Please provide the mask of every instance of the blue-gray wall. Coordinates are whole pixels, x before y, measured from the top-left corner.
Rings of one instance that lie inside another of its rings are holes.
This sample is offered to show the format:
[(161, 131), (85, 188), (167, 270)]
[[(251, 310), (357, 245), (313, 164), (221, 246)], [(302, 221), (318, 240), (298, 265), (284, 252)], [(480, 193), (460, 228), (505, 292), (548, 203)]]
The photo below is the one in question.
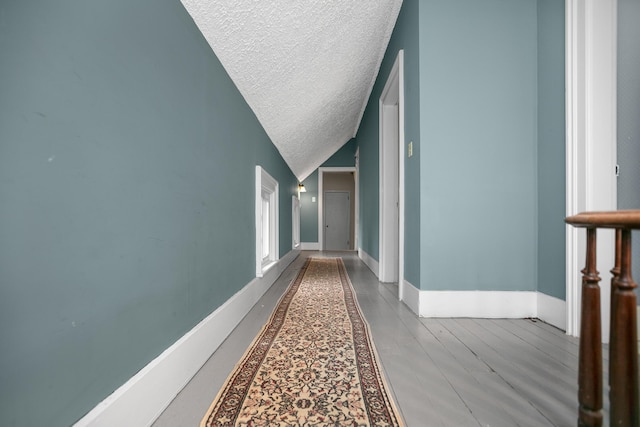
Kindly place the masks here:
[(565, 0), (538, 0), (538, 179), (538, 291), (564, 300), (566, 296), (565, 258), (565, 225), (563, 220), (566, 211), (565, 176), (565, 58)]
[(353, 138), (347, 142), (334, 154), (321, 165), (321, 167), (355, 167), (355, 156), (357, 148), (356, 140)]
[(496, 0), (405, 0), (357, 136), (360, 152), (360, 247), (375, 259), (379, 258), (378, 243), (378, 100), (399, 48), (405, 49), (405, 144), (413, 141), (414, 157), (406, 159), (405, 279), (424, 290), (538, 290), (564, 299), (564, 50), (564, 3), (559, 0), (516, 0), (508, 2)]
[[(618, 0), (618, 7), (617, 102), (618, 119), (617, 124), (617, 139), (618, 163), (621, 167), (617, 185), (619, 209), (640, 209), (640, 50), (637, 45), (640, 38), (640, 0)], [(632, 236), (633, 260), (632, 258), (633, 276), (636, 282), (640, 281), (640, 232), (634, 232)]]
[(420, 51), (421, 217), (421, 290), (535, 290), (537, 286), (537, 45), (536, 2), (528, 0), (429, 0), (420, 3)]
[(248, 283), (255, 276), (254, 167), (259, 163), (280, 182), (281, 255), (291, 250), (291, 197), (298, 183), (178, 0), (143, 0), (39, 1), (3, 2), (0, 8), (0, 216), (0, 426), (70, 425)]
[(418, 8), (422, 6), (418, 0), (404, 0), (375, 84), (356, 137), (359, 148), (359, 192), (360, 196), (359, 247), (375, 259), (379, 260), (379, 101), (380, 97), (400, 49), (404, 49), (405, 143), (413, 142), (413, 156), (405, 159), (405, 279), (416, 286), (420, 283), (421, 266), (420, 255), (420, 167), (421, 140), (420, 131), (420, 80), (419, 23)]
[(306, 192), (300, 194), (301, 207), (300, 212), (301, 242), (310, 243), (319, 243), (318, 236), (318, 173), (316, 169), (309, 177), (307, 177), (303, 182)]
[[(301, 236), (301, 242), (310, 243), (318, 243), (318, 171), (316, 170), (308, 177), (303, 182), (306, 192), (300, 194), (301, 206), (300, 218)], [(333, 155), (320, 166), (323, 167), (355, 167), (355, 154), (357, 147), (355, 139), (351, 139), (346, 143)], [(315, 196), (315, 202), (311, 200)]]

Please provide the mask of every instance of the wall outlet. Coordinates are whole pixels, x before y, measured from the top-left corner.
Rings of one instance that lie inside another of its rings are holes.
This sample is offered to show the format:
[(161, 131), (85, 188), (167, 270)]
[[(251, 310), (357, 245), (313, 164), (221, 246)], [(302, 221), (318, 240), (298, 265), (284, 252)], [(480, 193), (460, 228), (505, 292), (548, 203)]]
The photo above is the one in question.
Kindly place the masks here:
[(412, 140), (408, 145), (408, 157), (412, 157), (413, 153), (413, 147), (412, 149), (413, 144)]
[(314, 204), (316, 201), (316, 197), (314, 196), (312, 196), (312, 200), (311, 200)]

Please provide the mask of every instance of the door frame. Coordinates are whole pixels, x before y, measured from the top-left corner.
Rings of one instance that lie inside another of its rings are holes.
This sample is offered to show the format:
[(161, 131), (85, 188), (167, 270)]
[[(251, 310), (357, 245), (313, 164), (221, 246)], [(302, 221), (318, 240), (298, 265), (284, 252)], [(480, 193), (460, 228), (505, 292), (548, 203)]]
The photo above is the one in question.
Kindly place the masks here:
[[(397, 265), (398, 277), (398, 299), (403, 301), (404, 293), (404, 242), (405, 238), (404, 233), (404, 198), (405, 176), (404, 153), (405, 126), (404, 61), (404, 51), (400, 49), (380, 97), (379, 102), (379, 180), (379, 259), (379, 280), (383, 282), (392, 281), (391, 273), (396, 254), (389, 250), (388, 239), (397, 239), (398, 243)], [(398, 135), (397, 142), (385, 137), (385, 128), (392, 119), (386, 111), (385, 105), (393, 105), (397, 103), (398, 107)], [(398, 172), (397, 178), (386, 172), (393, 167), (390, 162), (396, 162), (396, 158), (390, 158), (384, 155), (384, 148), (389, 148), (397, 152)], [(397, 185), (398, 191), (398, 221), (396, 225), (392, 215), (387, 212), (394, 209), (396, 201), (392, 199), (393, 192), (390, 188)], [(397, 147), (389, 147), (389, 144), (397, 144)]]
[(324, 173), (341, 172), (353, 172), (355, 189), (352, 197), (354, 197), (354, 239), (353, 246), (356, 251), (358, 247), (359, 203), (359, 195), (358, 174), (357, 169), (354, 165), (353, 167), (322, 167), (318, 168), (318, 234), (319, 248), (321, 251), (325, 251), (324, 240), (324, 202), (323, 177)]
[[(617, 183), (615, 178), (617, 104), (616, 83), (617, 61), (616, 53), (617, 35), (617, 0), (566, 0), (566, 212), (567, 216), (585, 211), (617, 209)], [(586, 239), (584, 230), (566, 226), (566, 334), (579, 336), (580, 318), (581, 282), (580, 270), (584, 267), (586, 248)], [(597, 253), (597, 267), (601, 275), (602, 327), (603, 342), (608, 342), (610, 269), (614, 264), (614, 235), (612, 230), (600, 230), (598, 234)]]

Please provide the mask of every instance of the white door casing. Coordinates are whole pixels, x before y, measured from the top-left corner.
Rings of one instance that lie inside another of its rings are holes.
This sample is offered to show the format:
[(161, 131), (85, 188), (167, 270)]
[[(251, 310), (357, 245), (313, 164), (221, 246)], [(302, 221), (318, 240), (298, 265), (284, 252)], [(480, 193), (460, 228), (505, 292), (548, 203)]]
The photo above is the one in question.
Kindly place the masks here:
[[(617, 206), (617, 192), (615, 172), (616, 158), (616, 86), (617, 0), (566, 0), (566, 198), (566, 214), (573, 215), (583, 211), (606, 210), (615, 210)], [(566, 226), (566, 280), (567, 334), (575, 336), (579, 335), (581, 288), (581, 270), (585, 263), (586, 239), (585, 230)], [(602, 324), (602, 339), (608, 343), (610, 270), (614, 261), (614, 233), (610, 230), (598, 230), (597, 265), (601, 278)]]
[(355, 197), (354, 228), (354, 238), (353, 247), (357, 249), (358, 245), (359, 204), (358, 201), (359, 196), (358, 175), (356, 167), (320, 167), (318, 170), (318, 237), (320, 251), (325, 250), (324, 233), (324, 202), (323, 197), (324, 191), (323, 189), (324, 173), (340, 172), (352, 172), (354, 175), (354, 180), (355, 194), (352, 196)]
[(404, 138), (404, 51), (400, 50), (388, 78), (379, 100), (379, 130), (380, 140), (379, 144), (380, 166), (379, 243), (379, 280), (383, 282), (398, 282), (398, 299), (403, 300), (404, 277)]

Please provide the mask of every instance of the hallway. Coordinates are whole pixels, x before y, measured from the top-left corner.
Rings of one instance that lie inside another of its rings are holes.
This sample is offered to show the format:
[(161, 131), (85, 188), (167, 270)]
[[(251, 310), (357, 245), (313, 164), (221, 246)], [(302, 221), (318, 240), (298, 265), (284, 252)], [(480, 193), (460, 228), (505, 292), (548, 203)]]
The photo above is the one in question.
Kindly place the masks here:
[(407, 426), (564, 426), (575, 425), (577, 402), (577, 365), (578, 341), (559, 330), (540, 321), (530, 320), (450, 319), (419, 319), (402, 303), (397, 301), (396, 285), (379, 283), (374, 275), (354, 252), (322, 253), (305, 251), (291, 264), (190, 382), (156, 421), (154, 427), (197, 425), (232, 369), (270, 315), (277, 302), (308, 256), (342, 256), (363, 312), (369, 324), (389, 384)]

